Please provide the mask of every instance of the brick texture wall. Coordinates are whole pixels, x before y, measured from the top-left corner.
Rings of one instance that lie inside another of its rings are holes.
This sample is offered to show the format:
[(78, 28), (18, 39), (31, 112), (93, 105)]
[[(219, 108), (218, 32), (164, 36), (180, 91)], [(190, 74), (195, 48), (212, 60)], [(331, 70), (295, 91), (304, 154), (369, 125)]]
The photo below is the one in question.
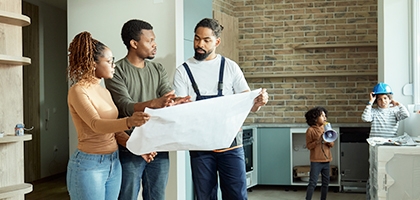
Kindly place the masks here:
[(350, 123), (361, 122), (361, 115), (368, 99), (368, 94), (377, 82), (377, 48), (357, 46), (335, 48), (333, 47), (297, 49), (296, 47), (303, 45), (348, 44), (377, 44), (377, 0), (371, 0), (261, 0), (213, 0), (213, 9), (217, 10), (238, 18), (239, 39), (238, 43), (239, 55), (238, 63), (246, 77), (251, 89), (266, 87), (270, 97), (268, 105), (264, 107), (257, 113), (251, 113), (245, 123), (305, 123), (304, 113), (314, 106), (323, 106), (329, 111), (327, 120), (333, 123)]

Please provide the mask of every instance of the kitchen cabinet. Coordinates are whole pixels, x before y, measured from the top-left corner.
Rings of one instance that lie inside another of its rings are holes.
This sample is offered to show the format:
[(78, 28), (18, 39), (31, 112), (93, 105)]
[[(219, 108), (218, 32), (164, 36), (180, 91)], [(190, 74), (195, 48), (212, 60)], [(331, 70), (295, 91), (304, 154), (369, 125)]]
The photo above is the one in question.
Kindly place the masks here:
[(340, 153), (341, 151), (340, 161), (341, 189), (345, 192), (357, 192), (366, 193), (366, 182), (368, 178), (369, 174), (369, 145), (366, 140), (369, 136), (370, 132), (370, 127), (340, 127), (340, 143)]
[[(307, 186), (308, 182), (306, 179), (302, 181), (300, 177), (294, 177), (294, 166), (310, 166), (310, 152), (306, 147), (306, 136), (307, 124), (256, 124), (247, 126), (243, 129), (256, 129), (256, 142), (257, 165), (255, 169), (257, 170), (258, 179), (257, 185), (278, 185)], [(341, 159), (340, 155), (340, 127), (370, 127), (370, 125), (365, 123), (361, 124), (357, 123), (353, 124), (340, 124), (332, 124), (332, 129), (338, 133), (338, 137), (334, 142), (334, 146), (331, 150), (333, 159), (330, 164), (334, 170), (330, 182), (330, 186), (341, 189), (341, 184), (340, 163)], [(320, 181), (317, 185), (321, 185)]]
[(258, 185), (291, 185), (291, 167), (290, 162), (291, 158), (290, 151), (290, 128), (274, 128), (265, 127), (257, 129), (258, 169)]
[[(307, 128), (292, 128), (290, 132), (291, 136), (291, 165), (291, 169), (296, 166), (310, 166), (310, 151), (306, 147), (306, 132)], [(339, 142), (339, 136), (334, 142), (334, 146), (331, 150), (333, 160), (330, 162), (330, 166), (334, 166), (336, 170), (332, 172), (333, 176), (330, 177), (330, 182), (329, 186), (340, 186), (339, 164), (339, 154), (340, 156), (339, 149), (340, 151)], [(290, 175), (292, 180), (290, 185), (299, 185), (304, 186), (308, 185), (308, 181), (304, 181), (299, 177), (293, 179), (293, 171), (289, 171), (289, 177)], [(335, 127), (331, 127), (336, 131), (339, 130)], [(318, 182), (318, 185), (321, 185), (321, 182)]]
[(372, 200), (384, 200), (407, 199), (420, 199), (420, 191), (418, 187), (420, 184), (420, 146), (386, 146), (378, 145), (369, 147), (370, 157), (370, 171), (369, 169), (370, 177), (370, 182), (369, 193)]

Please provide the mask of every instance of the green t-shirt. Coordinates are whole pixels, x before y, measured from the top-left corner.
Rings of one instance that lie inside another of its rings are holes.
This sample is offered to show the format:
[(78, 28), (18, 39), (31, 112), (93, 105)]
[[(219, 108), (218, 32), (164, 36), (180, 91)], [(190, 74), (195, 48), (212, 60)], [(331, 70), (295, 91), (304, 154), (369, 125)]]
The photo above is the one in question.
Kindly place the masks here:
[(106, 79), (105, 82), (106, 87), (110, 92), (119, 112), (119, 117), (124, 117), (131, 116), (134, 111), (134, 103), (143, 102), (158, 98), (171, 91), (172, 89), (165, 69), (161, 64), (145, 60), (145, 68), (137, 68), (130, 63), (126, 57), (116, 62), (115, 73), (112, 79)]

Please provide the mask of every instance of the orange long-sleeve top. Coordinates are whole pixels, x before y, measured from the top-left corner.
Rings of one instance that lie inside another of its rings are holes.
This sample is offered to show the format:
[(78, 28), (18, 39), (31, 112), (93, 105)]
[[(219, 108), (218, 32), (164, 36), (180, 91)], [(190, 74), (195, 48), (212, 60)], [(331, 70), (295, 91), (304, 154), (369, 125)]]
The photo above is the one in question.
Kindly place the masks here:
[(118, 111), (114, 103), (108, 90), (99, 84), (100, 80), (98, 78), (97, 83), (87, 85), (76, 83), (68, 90), (68, 105), (78, 136), (78, 149), (86, 153), (97, 154), (108, 154), (117, 150), (118, 148), (117, 142), (124, 145), (129, 136), (123, 131), (129, 129), (127, 126), (127, 122), (128, 118), (117, 119), (118, 115)]
[(322, 136), (324, 132), (324, 126), (318, 126), (314, 125), (310, 127), (309, 127), (306, 132), (306, 146), (310, 151), (310, 161), (313, 162), (331, 162), (332, 160), (332, 155), (330, 149), (334, 146), (334, 142), (321, 142), (323, 141)]

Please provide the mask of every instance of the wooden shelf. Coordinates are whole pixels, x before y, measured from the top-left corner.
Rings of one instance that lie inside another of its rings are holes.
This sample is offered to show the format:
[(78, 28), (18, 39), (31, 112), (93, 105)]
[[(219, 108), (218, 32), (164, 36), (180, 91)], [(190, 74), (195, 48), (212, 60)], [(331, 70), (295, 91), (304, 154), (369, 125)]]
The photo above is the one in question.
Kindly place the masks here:
[(327, 48), (349, 48), (366, 47), (377, 47), (377, 43), (352, 43), (348, 44), (322, 44), (306, 45), (302, 45), (294, 47), (294, 49), (310, 49)]
[[(4, 137), (0, 138), (0, 144), (3, 143), (10, 143), (22, 141), (28, 141), (32, 139), (32, 135), (30, 134), (25, 134), (22, 136), (6, 135)], [(1, 197), (0, 199), (2, 199)]]
[(30, 18), (24, 15), (14, 13), (10, 12), (2, 11), (0, 9), (0, 23), (3, 23), (11, 25), (21, 26), (21, 27), (30, 25)]
[(0, 64), (20, 65), (27, 65), (31, 64), (31, 59), (26, 57), (19, 57), (6, 55), (0, 54)]
[(377, 75), (377, 73), (375, 72), (350, 72), (346, 73), (306, 73), (286, 74), (244, 74), (245, 78), (278, 78), (297, 77), (312, 77), (331, 76), (362, 76), (373, 75)]
[(20, 184), (3, 187), (0, 187), (0, 199), (4, 199), (22, 194), (26, 194), (32, 191), (33, 189), (32, 184), (24, 183)]

